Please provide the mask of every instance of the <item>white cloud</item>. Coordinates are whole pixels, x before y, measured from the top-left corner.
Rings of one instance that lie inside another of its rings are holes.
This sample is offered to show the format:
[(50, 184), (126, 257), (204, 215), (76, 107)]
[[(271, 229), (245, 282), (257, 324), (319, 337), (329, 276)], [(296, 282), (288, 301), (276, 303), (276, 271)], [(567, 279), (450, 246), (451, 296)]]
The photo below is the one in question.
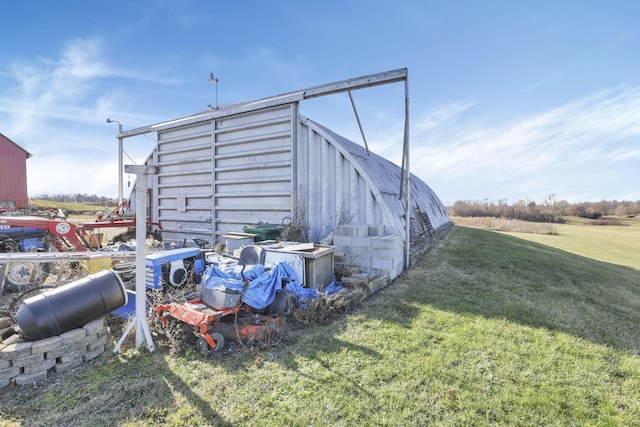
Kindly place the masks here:
[(610, 157), (610, 161), (615, 162), (635, 160), (640, 160), (640, 142), (636, 142), (637, 146), (635, 147), (633, 146), (616, 149), (611, 152)]
[(61, 59), (56, 61), (46, 58), (39, 58), (36, 64), (13, 63), (10, 68), (13, 76), (18, 83), (21, 97), (43, 105), (47, 105), (64, 100), (68, 100), (83, 94), (89, 89), (84, 83), (88, 80), (109, 75), (108, 69), (101, 60), (102, 48), (102, 41), (98, 39), (77, 39), (67, 43), (61, 55)]
[(537, 82), (532, 85), (524, 89), (520, 90), (520, 93), (524, 93), (533, 91), (538, 89), (539, 88), (544, 86), (546, 84), (541, 82)]
[[(624, 189), (640, 177), (640, 168), (632, 163), (640, 159), (640, 87), (624, 87), (613, 90), (598, 92), (540, 114), (515, 121), (496, 127), (482, 127), (477, 117), (467, 120), (470, 115), (434, 113), (428, 117), (443, 117), (447, 120), (426, 120), (427, 126), (413, 125), (411, 170), (428, 183), (435, 180), (448, 187), (456, 186), (458, 192), (464, 192), (464, 187), (474, 188), (470, 193), (481, 199), (485, 197), (505, 198), (540, 197), (553, 193), (566, 197), (579, 197), (583, 200), (621, 197), (636, 194)], [(479, 105), (474, 111), (483, 113)], [(441, 111), (456, 111), (448, 107)]]
[(11, 76), (16, 81), (17, 91), (10, 97), (6, 94), (0, 99), (3, 103), (16, 102), (20, 103), (21, 107), (18, 111), (28, 114), (29, 110), (40, 111), (52, 107), (77, 105), (78, 101), (86, 101), (88, 97), (94, 96), (99, 79), (110, 78), (118, 78), (173, 85), (182, 83), (180, 78), (164, 77), (151, 73), (125, 69), (109, 64), (106, 60), (104, 54), (104, 39), (98, 38), (69, 40), (61, 51), (59, 59), (40, 57), (33, 63), (24, 63), (18, 62), (10, 64)]
[[(482, 125), (484, 106), (467, 99), (448, 103), (420, 116), (411, 115), (411, 170), (430, 184), (434, 181), (449, 185), (473, 187), (480, 198), (499, 192), (520, 193), (515, 197), (552, 193), (591, 194), (583, 188), (594, 173), (613, 176), (622, 182), (630, 166), (640, 158), (640, 87), (621, 87), (598, 92), (539, 114), (515, 120), (506, 115), (504, 126)], [(155, 123), (154, 117), (117, 110), (135, 111), (139, 102), (131, 92), (116, 87), (106, 90), (100, 86), (107, 79), (120, 79), (169, 85), (181, 83), (180, 79), (118, 67), (107, 59), (106, 42), (99, 38), (69, 40), (57, 57), (41, 57), (32, 61), (10, 64), (3, 80), (13, 79), (14, 86), (0, 92), (0, 119), (3, 124), (3, 132), (30, 151), (32, 145), (37, 144), (39, 149), (28, 163), (31, 187), (36, 192), (35, 182), (45, 182), (50, 174), (47, 170), (65, 171), (57, 180), (60, 188), (77, 184), (78, 176), (91, 176), (82, 183), (93, 188), (110, 188), (115, 180), (109, 173), (113, 165), (104, 167), (108, 183), (97, 169), (94, 159), (71, 160), (66, 156), (54, 156), (56, 147), (93, 151), (103, 155), (103, 147), (112, 147), (116, 129), (105, 124), (106, 116), (129, 125)], [(253, 70), (259, 67), (263, 71), (258, 91), (264, 91), (265, 96), (272, 96), (271, 83), (277, 81), (281, 88), (283, 80), (294, 89), (308, 86), (308, 77), (301, 83), (294, 83), (309, 70), (303, 57), (288, 57), (267, 47), (256, 47), (238, 59), (205, 55), (201, 61), (211, 63), (215, 74), (226, 69)], [(399, 114), (395, 114), (397, 92), (391, 91), (384, 101), (393, 106), (393, 114), (378, 108), (372, 121), (370, 102), (364, 93), (357, 96), (359, 112), (369, 112), (363, 119), (365, 133), (371, 150), (397, 163), (401, 163), (403, 124), (402, 104), (397, 105)], [(330, 121), (327, 126), (359, 142), (361, 138), (348, 99), (343, 97), (330, 100), (329, 106), (345, 107), (348, 114), (335, 107), (337, 120), (349, 123), (336, 128)], [(221, 96), (221, 102), (228, 97), (246, 99), (248, 94)], [(620, 195), (636, 194), (635, 190), (621, 190)], [(511, 196), (499, 193), (497, 199)]]
[(103, 156), (91, 156), (73, 157), (60, 150), (59, 154), (50, 153), (46, 156), (34, 156), (27, 161), (28, 181), (28, 191), (30, 196), (36, 196), (44, 194), (65, 194), (82, 193), (113, 197), (118, 194), (117, 183), (117, 159), (112, 160)]
[[(117, 146), (115, 142), (116, 127), (106, 124), (107, 116), (126, 124), (154, 122), (154, 118), (144, 114), (122, 111), (138, 104), (134, 93), (117, 88), (106, 90), (103, 85), (105, 78), (134, 79), (174, 84), (176, 79), (164, 79), (153, 76), (147, 78), (143, 73), (121, 69), (109, 63), (104, 52), (104, 42), (101, 38), (71, 40), (65, 44), (58, 57), (38, 57), (29, 62), (24, 60), (7, 65), (10, 72), (3, 78), (4, 88), (0, 93), (0, 118), (3, 133), (34, 155), (27, 161), (29, 194), (62, 194), (78, 192), (110, 196), (117, 194)], [(144, 160), (152, 144), (136, 144), (126, 143), (126, 148), (138, 162)]]
[[(136, 70), (132, 71), (111, 64), (106, 60), (104, 51), (105, 41), (99, 37), (67, 41), (58, 58), (39, 57), (30, 62), (20, 61), (8, 65), (10, 72), (5, 78), (11, 80), (15, 83), (0, 93), (0, 116), (3, 122), (3, 131), (15, 139), (38, 142), (35, 136), (48, 133), (50, 139), (55, 129), (59, 129), (61, 124), (51, 122), (68, 121), (67, 129), (71, 129), (72, 125), (102, 124), (113, 112), (136, 103), (132, 93), (126, 92), (118, 86), (106, 90), (101, 86), (105, 78), (114, 78), (166, 84), (170, 85), (180, 83), (180, 79), (160, 77), (152, 73), (148, 74)], [(148, 123), (154, 119), (146, 115), (119, 111), (117, 119), (131, 123)]]
[(102, 39), (76, 39), (67, 43), (63, 53), (63, 57), (57, 65), (54, 71), (58, 80), (63, 82), (67, 81), (69, 77), (82, 80), (107, 76), (110, 74), (108, 67), (103, 63), (102, 56), (103, 43)]
[(434, 111), (421, 118), (415, 123), (412, 126), (412, 130), (416, 133), (426, 132), (438, 127), (460, 115), (476, 105), (474, 102), (468, 101), (457, 102), (441, 106)]
[[(421, 146), (425, 136), (431, 139), (431, 135), (448, 126), (453, 126), (461, 115), (474, 107), (476, 103), (469, 101), (461, 101), (443, 105), (414, 121), (410, 121), (410, 142), (412, 159), (420, 158), (423, 154), (420, 150), (416, 150), (416, 146)], [(402, 161), (402, 153), (404, 130), (404, 116), (397, 118), (387, 115), (383, 116), (378, 114), (374, 125), (374, 132), (367, 136), (369, 146), (372, 151), (399, 165)], [(343, 132), (343, 135), (355, 141), (361, 141), (361, 135), (353, 132), (349, 134)], [(369, 127), (365, 126), (365, 135), (370, 132)]]
[(496, 172), (513, 178), (545, 169), (550, 166), (563, 167), (578, 163), (610, 161), (615, 162), (623, 159), (637, 156), (637, 149), (631, 150), (627, 148), (612, 150), (612, 145), (627, 139), (640, 136), (640, 88), (630, 88), (617, 93), (601, 92), (542, 114), (497, 128), (471, 129), (459, 123), (454, 123), (447, 138), (440, 138), (427, 132), (413, 137), (413, 141), (421, 140), (427, 144), (414, 144), (413, 156), (433, 173), (446, 174), (451, 177), (470, 176), (495, 176)]

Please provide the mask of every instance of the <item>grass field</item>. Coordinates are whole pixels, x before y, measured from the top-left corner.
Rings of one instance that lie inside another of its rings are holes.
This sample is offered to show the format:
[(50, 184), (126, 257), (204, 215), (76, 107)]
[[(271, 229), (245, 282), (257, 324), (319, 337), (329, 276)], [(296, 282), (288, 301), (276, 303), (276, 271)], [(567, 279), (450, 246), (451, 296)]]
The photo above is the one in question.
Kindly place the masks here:
[(591, 258), (607, 262), (630, 267), (640, 270), (640, 220), (636, 218), (615, 219), (624, 225), (592, 225), (593, 221), (576, 218), (567, 218), (568, 223), (556, 225), (558, 235), (548, 236), (533, 234), (509, 233), (510, 235), (546, 245)]
[[(453, 222), (458, 225), (503, 232), (508, 235), (545, 245), (598, 260), (631, 267), (640, 271), (640, 218), (614, 218), (596, 221), (577, 217), (565, 217), (565, 224), (544, 224), (485, 217), (471, 218), (453, 217)], [(609, 223), (613, 225), (601, 225)]]
[(73, 212), (89, 212), (93, 214), (99, 211), (104, 211), (105, 207), (103, 206), (86, 204), (58, 202), (36, 199), (30, 199), (29, 204), (34, 207), (42, 208), (46, 209), (50, 208), (55, 209), (61, 209), (66, 212), (72, 211)]
[[(606, 226), (598, 244), (599, 229), (587, 237), (579, 224), (567, 224), (567, 230), (559, 229), (559, 236), (513, 235), (456, 226), (443, 243), (385, 289), (353, 311), (322, 324), (292, 328), (277, 346), (260, 351), (244, 351), (238, 348), (213, 360), (205, 360), (193, 350), (172, 354), (161, 349), (153, 354), (130, 349), (114, 355), (109, 353), (70, 374), (55, 376), (46, 386), (5, 389), (0, 397), (0, 425), (182, 426), (207, 425), (238, 426), (352, 426), (499, 425), (546, 426), (585, 425), (632, 426), (640, 423), (640, 270), (622, 256), (640, 237), (639, 227), (627, 226), (631, 244), (609, 238)], [(549, 238), (536, 243), (528, 239)]]

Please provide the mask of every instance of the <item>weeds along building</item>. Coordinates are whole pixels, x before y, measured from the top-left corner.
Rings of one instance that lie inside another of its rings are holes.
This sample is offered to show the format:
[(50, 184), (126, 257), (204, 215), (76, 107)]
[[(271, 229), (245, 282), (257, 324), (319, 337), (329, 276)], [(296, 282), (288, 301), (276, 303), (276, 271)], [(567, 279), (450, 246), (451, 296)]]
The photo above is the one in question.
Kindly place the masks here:
[[(262, 223), (277, 224), (292, 222), (306, 230), (306, 241), (316, 243), (333, 239), (338, 251), (344, 252), (349, 262), (361, 265), (364, 271), (387, 273), (394, 278), (408, 265), (406, 254), (412, 240), (431, 236), (451, 223), (447, 211), (435, 193), (420, 179), (409, 173), (408, 96), (405, 105), (405, 137), (399, 141), (404, 153), (402, 168), (371, 152), (367, 148), (346, 139), (299, 113), (299, 104), (306, 99), (385, 84), (405, 83), (405, 94), (409, 76), (406, 68), (323, 85), (251, 102), (213, 107), (191, 116), (126, 131), (117, 136), (122, 139), (148, 133), (157, 133), (157, 144), (145, 163), (155, 171), (146, 175), (149, 198), (148, 213), (152, 221), (161, 223), (164, 240), (192, 243), (194, 238), (218, 243), (226, 233), (243, 231), (244, 227)], [(394, 259), (382, 269), (375, 269), (382, 259)], [(132, 197), (133, 209), (140, 211)]]

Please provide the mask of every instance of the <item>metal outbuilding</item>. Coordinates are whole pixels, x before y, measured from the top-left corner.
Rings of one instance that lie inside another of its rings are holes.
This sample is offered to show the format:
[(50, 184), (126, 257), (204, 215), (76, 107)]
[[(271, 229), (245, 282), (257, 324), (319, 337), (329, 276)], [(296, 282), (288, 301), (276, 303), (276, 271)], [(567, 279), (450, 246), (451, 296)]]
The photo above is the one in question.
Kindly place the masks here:
[(33, 156), (0, 132), (0, 209), (5, 210), (9, 210), (22, 209), (28, 207), (27, 179), (26, 160)]
[[(307, 241), (318, 242), (332, 236), (339, 226), (356, 225), (378, 226), (376, 237), (394, 237), (394, 243), (384, 250), (395, 250), (394, 257), (400, 259), (391, 272), (392, 279), (406, 266), (410, 240), (427, 237), (450, 224), (447, 211), (435, 193), (421, 180), (409, 172), (408, 121), (408, 95), (405, 104), (405, 132), (403, 144), (403, 163), (400, 167), (339, 135), (299, 113), (299, 103), (305, 99), (385, 84), (403, 82), (408, 89), (408, 73), (405, 68), (319, 86), (251, 102), (219, 106), (191, 116), (120, 133), (117, 137), (122, 138), (153, 132), (157, 132), (157, 145), (146, 161), (147, 166), (154, 166), (158, 173), (146, 176), (150, 196), (149, 217), (162, 225), (164, 241), (191, 242), (194, 238), (217, 242), (228, 232), (243, 232), (243, 227), (260, 224), (280, 224), (285, 220), (303, 224), (308, 230)], [(363, 270), (374, 269), (368, 260)], [(364, 249), (357, 257), (366, 257)]]

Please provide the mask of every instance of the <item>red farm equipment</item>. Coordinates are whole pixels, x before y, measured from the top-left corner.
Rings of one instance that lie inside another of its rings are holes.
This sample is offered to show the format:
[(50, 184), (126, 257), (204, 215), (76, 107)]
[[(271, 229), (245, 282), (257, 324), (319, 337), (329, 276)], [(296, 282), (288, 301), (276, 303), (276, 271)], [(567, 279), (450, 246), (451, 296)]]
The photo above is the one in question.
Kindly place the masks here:
[[(66, 221), (51, 220), (39, 217), (23, 216), (25, 217), (0, 217), (0, 253), (15, 253), (26, 252), (30, 253), (47, 252), (85, 252), (90, 250), (87, 240), (88, 234), (74, 224)], [(4, 271), (0, 278), (0, 285), (4, 279), (4, 285), (9, 289), (23, 289), (47, 268), (46, 264), (34, 262), (10, 262), (2, 266)]]
[[(125, 202), (106, 217), (100, 216), (95, 221), (76, 224), (63, 220), (48, 219), (35, 216), (0, 216), (0, 253), (82, 252), (86, 252), (101, 249), (101, 234), (95, 232), (101, 228), (116, 227), (121, 227), (127, 230), (122, 236), (135, 236), (136, 217)], [(3, 281), (7, 289), (22, 289), (48, 267), (45, 263), (33, 262), (9, 262), (0, 266), (0, 286)], [(147, 228), (148, 235), (155, 229), (153, 235), (156, 240), (161, 240), (159, 224), (148, 223)]]
[[(258, 284), (248, 279), (244, 274), (245, 264), (240, 260), (242, 267), (240, 274), (241, 281), (229, 277), (218, 282), (219, 286), (209, 286), (206, 282), (202, 288), (201, 297), (184, 302), (174, 302), (156, 307), (156, 313), (166, 327), (171, 320), (183, 323), (183, 329), (191, 329), (191, 336), (197, 336), (196, 348), (206, 359), (221, 352), (227, 339), (236, 339), (246, 345), (269, 342), (275, 337), (280, 336), (284, 328), (284, 317), (292, 315), (297, 303), (295, 295), (281, 287), (280, 280), (287, 281), (287, 277), (275, 274), (273, 281), (267, 280), (271, 285)], [(256, 309), (257, 298), (248, 298), (249, 301), (255, 301), (251, 305), (244, 300), (254, 285), (266, 291), (269, 286), (276, 290), (274, 301), (263, 300), (269, 306)], [(241, 282), (241, 288), (233, 286), (233, 282)], [(207, 271), (216, 268), (211, 265)], [(266, 310), (270, 314), (263, 314)]]

